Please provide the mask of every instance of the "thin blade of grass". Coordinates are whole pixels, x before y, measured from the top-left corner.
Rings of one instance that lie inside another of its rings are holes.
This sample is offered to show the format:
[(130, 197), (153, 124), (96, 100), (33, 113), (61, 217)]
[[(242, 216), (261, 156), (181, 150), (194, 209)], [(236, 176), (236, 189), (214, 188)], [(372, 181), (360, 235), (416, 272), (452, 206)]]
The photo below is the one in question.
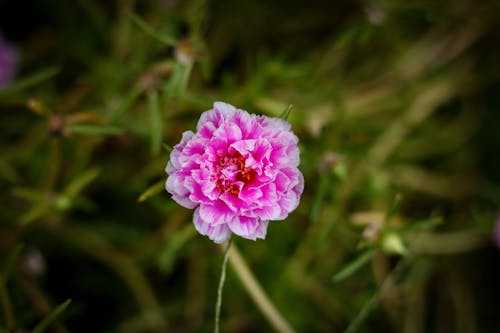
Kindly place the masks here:
[(30, 202), (40, 202), (44, 200), (44, 194), (40, 190), (21, 187), (16, 187), (11, 190), (12, 195)]
[(390, 207), (386, 213), (385, 218), (385, 222), (388, 222), (394, 215), (398, 210), (400, 206), (402, 201), (402, 197), (400, 194), (396, 194), (393, 199)]
[(71, 299), (67, 299), (67, 300), (59, 305), (50, 313), (33, 329), (32, 333), (40, 333), (44, 332), (49, 325), (54, 322), (61, 313), (68, 307), (71, 302)]
[(18, 221), (19, 225), (24, 226), (29, 224), (40, 218), (46, 214), (49, 213), (49, 208), (45, 202), (41, 202), (34, 206), (24, 214), (20, 217)]
[(13, 266), (15, 262), (21, 253), (24, 248), (24, 243), (20, 243), (10, 252), (6, 259), (1, 271), (1, 273), (5, 281), (7, 281)]
[(90, 169), (85, 172), (77, 177), (68, 184), (64, 192), (69, 198), (73, 198), (77, 196), (79, 192), (89, 184), (99, 175), (100, 171), (97, 169)]
[(117, 135), (122, 133), (124, 131), (120, 128), (115, 126), (106, 125), (84, 124), (70, 124), (67, 128), (70, 133), (90, 135)]
[(162, 145), (163, 149), (169, 153), (172, 152), (173, 149), (174, 148), (169, 145), (165, 143), (162, 143)]
[(138, 202), (142, 202), (159, 193), (163, 191), (164, 189), (165, 184), (164, 180), (161, 180), (151, 186), (144, 191), (138, 198)]
[(345, 266), (337, 273), (332, 278), (333, 282), (339, 282), (343, 280), (357, 272), (361, 268), (370, 260), (373, 254), (373, 252), (371, 249), (364, 252), (351, 262)]
[(15, 326), (15, 319), (12, 307), (12, 303), (7, 289), (7, 282), (11, 271), (14, 264), (22, 251), (24, 247), (23, 243), (16, 246), (8, 255), (1, 269), (0, 280), (0, 307), (2, 310), (5, 324), (8, 329), (13, 329)]
[(280, 119), (287, 120), (287, 119), (289, 115), (293, 109), (293, 105), (289, 104), (287, 108), (283, 111), (282, 112), (279, 116)]
[(163, 272), (170, 272), (173, 268), (175, 263), (179, 257), (181, 248), (195, 235), (195, 230), (192, 225), (188, 225), (174, 234), (165, 245), (165, 246), (160, 252), (158, 258), (158, 263), (159, 269)]
[(130, 90), (130, 91), (121, 102), (117, 107), (111, 114), (109, 118), (110, 121), (115, 121), (125, 113), (136, 100), (140, 97), (143, 92), (143, 88), (137, 85)]
[(25, 78), (22, 78), (14, 82), (7, 87), (0, 91), (0, 97), (2, 97), (18, 92), (34, 85), (38, 84), (51, 78), (59, 73), (59, 69), (54, 67), (44, 69), (32, 75)]
[(7, 328), (11, 331), (15, 326), (15, 318), (13, 313), (11, 300), (6, 287), (6, 282), (2, 275), (0, 275), (0, 309), (2, 309), (4, 322)]
[(164, 105), (170, 101), (174, 96), (182, 96), (181, 92), (183, 88), (186, 75), (186, 66), (179, 63), (176, 63), (173, 70), (172, 74), (168, 81), (163, 85), (162, 89), (163, 101)]
[(159, 33), (155, 31), (153, 27), (152, 27), (136, 14), (132, 12), (129, 12), (129, 16), (134, 23), (141, 29), (148, 34), (159, 41), (169, 46), (174, 46), (176, 43), (175, 39), (169, 36), (166, 36)]
[(12, 166), (6, 161), (2, 159), (0, 159), (0, 179), (4, 179), (10, 182), (14, 183), (18, 181), (19, 181), (20, 177), (16, 169)]
[(161, 150), (162, 139), (163, 133), (163, 124), (161, 110), (158, 93), (155, 91), (153, 91), (148, 94), (148, 101), (150, 121), (151, 147), (151, 151), (152, 155), (158, 155)]
[(325, 197), (331, 187), (331, 184), (330, 177), (324, 177), (327, 178), (319, 182), (318, 189), (313, 202), (310, 214), (311, 221), (316, 222), (320, 216), (321, 210), (322, 209)]
[(401, 229), (404, 231), (425, 230), (431, 229), (444, 223), (443, 218), (439, 216), (435, 216), (437, 217), (431, 217), (427, 219), (417, 221), (410, 224), (409, 224)]

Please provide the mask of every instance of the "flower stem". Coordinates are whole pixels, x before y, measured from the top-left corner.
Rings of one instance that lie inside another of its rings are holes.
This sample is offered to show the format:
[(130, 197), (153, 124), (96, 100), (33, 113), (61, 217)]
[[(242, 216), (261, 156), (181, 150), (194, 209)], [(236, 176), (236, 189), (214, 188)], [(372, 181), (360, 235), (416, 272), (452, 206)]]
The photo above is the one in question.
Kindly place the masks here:
[(215, 324), (214, 333), (219, 333), (219, 329), (220, 313), (222, 301), (222, 292), (225, 280), (227, 261), (228, 261), (230, 246), (231, 248), (232, 239), (230, 238), (227, 245), (224, 253), (224, 257), (221, 272), (218, 290), (217, 294), (217, 298), (215, 310)]

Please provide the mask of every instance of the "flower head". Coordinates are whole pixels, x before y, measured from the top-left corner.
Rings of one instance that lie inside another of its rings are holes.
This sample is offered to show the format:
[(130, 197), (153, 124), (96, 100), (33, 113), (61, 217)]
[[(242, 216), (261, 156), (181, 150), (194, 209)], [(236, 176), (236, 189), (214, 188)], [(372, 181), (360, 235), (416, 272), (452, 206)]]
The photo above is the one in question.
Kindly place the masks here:
[(175, 201), (186, 208), (195, 209), (193, 219), (194, 225), (199, 232), (217, 243), (222, 243), (234, 233), (248, 239), (265, 238), (268, 224), (272, 220), (283, 220), (297, 207), (304, 187), (304, 179), (298, 168), (300, 161), (297, 137), (292, 133), (290, 124), (282, 119), (253, 115), (222, 102), (215, 102), (212, 110), (208, 110), (201, 115), (197, 125), (197, 132), (187, 131), (183, 133), (181, 142), (174, 147), (166, 168), (167, 175), (166, 189)]
[(3, 40), (0, 35), (0, 89), (8, 85), (13, 79), (15, 74), (18, 61), (18, 55), (15, 49), (5, 42)]

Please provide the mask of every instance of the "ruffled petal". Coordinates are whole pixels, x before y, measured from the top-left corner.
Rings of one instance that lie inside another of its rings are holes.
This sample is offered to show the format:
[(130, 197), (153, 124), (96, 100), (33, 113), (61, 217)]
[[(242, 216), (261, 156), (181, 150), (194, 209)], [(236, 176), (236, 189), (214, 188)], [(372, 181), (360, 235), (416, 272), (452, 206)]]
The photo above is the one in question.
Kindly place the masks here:
[(241, 216), (231, 221), (228, 225), (232, 232), (244, 238), (255, 240), (258, 238), (265, 238), (267, 230), (268, 221), (263, 221), (258, 218), (253, 218)]
[(193, 218), (193, 222), (196, 229), (200, 234), (208, 236), (214, 242), (219, 244), (224, 242), (229, 239), (231, 235), (231, 231), (229, 227), (225, 224), (218, 225), (214, 225), (202, 219), (200, 215), (200, 208), (198, 208), (194, 211)]
[(221, 102), (215, 102), (213, 106), (213, 108), (215, 111), (219, 111), (225, 119), (227, 119), (234, 115), (237, 111), (237, 109), (232, 105), (227, 103)]
[(233, 211), (221, 200), (215, 200), (212, 205), (206, 204), (200, 204), (200, 210), (199, 214), (203, 220), (208, 222), (213, 225), (225, 224), (232, 220), (235, 215)]

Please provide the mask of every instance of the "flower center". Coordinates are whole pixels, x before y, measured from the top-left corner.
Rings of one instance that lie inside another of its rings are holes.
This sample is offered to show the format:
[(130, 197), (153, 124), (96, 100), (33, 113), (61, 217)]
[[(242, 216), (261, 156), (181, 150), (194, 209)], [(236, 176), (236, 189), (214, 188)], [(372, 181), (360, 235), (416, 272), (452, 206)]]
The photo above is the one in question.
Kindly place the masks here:
[(245, 167), (245, 158), (238, 152), (233, 153), (225, 156), (219, 155), (219, 160), (216, 169), (216, 182), (215, 180), (216, 187), (221, 193), (225, 192), (230, 193), (236, 196), (240, 193), (241, 183), (247, 184), (255, 179), (256, 173), (251, 167)]

